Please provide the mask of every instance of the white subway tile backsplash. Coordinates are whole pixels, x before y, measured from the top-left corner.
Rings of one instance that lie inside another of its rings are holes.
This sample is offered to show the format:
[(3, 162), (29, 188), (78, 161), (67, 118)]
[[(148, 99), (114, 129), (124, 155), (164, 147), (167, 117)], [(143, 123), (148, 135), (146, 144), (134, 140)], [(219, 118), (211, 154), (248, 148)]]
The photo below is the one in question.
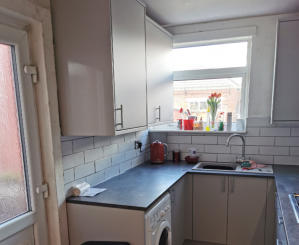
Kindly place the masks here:
[(92, 163), (87, 163), (79, 166), (75, 168), (75, 179), (77, 179), (85, 177), (94, 173), (95, 173), (95, 166), (94, 162), (90, 162)]
[[(242, 140), (238, 137), (233, 137), (230, 141), (230, 143), (228, 144), (233, 145), (242, 145)], [(218, 136), (218, 144), (225, 145), (227, 141), (228, 137), (229, 136)]]
[(273, 164), (273, 156), (259, 155), (251, 155), (248, 157), (252, 160), (253, 160), (259, 164)]
[(261, 146), (260, 149), (260, 154), (265, 155), (289, 155), (289, 147), (285, 147), (269, 146)]
[(136, 150), (131, 150), (133, 151), (129, 151), (125, 152), (125, 159), (123, 160), (131, 160), (136, 157)]
[(106, 156), (107, 156), (115, 154), (118, 152), (118, 145), (116, 144), (111, 144), (113, 145), (105, 146), (103, 148), (105, 157)]
[(71, 182), (74, 181), (75, 177), (74, 174), (74, 170), (73, 168), (71, 169), (65, 170), (64, 173), (64, 183), (66, 184)]
[(290, 147), (290, 155), (297, 156), (299, 156), (299, 147)]
[(275, 156), (274, 158), (274, 162), (275, 164), (292, 165), (298, 165), (299, 163), (299, 157), (297, 156)]
[(217, 161), (217, 162), (230, 163), (235, 163), (238, 156), (233, 154), (218, 154)]
[(120, 168), (119, 163), (118, 165), (110, 167), (105, 169), (105, 178), (108, 179), (116, 176), (120, 174)]
[(299, 146), (299, 137), (276, 137), (275, 144), (279, 146)]
[(122, 173), (128, 170), (132, 167), (132, 163), (130, 159), (129, 161), (124, 162), (120, 164), (119, 169), (120, 167), (120, 173)]
[(174, 143), (183, 144), (181, 143), (191, 144), (191, 136), (168, 136), (167, 139), (168, 139), (168, 143)]
[(103, 149), (101, 148), (98, 148), (94, 149), (88, 150), (84, 152), (85, 156), (85, 162), (89, 162), (97, 160), (103, 158)]
[(71, 155), (73, 153), (72, 148), (72, 141), (63, 141), (61, 142), (62, 152), (62, 156)]
[(87, 137), (89, 138), (85, 138), (74, 140), (73, 143), (73, 152), (75, 153), (82, 152), (86, 150), (93, 149), (94, 147), (94, 141), (93, 137)]
[(62, 159), (63, 166), (64, 170), (76, 167), (77, 166), (84, 163), (84, 156), (83, 152), (79, 152), (81, 153), (77, 153), (70, 155), (64, 156)]
[(260, 135), (263, 136), (290, 136), (291, 132), (290, 128), (261, 128), (260, 131)]
[(95, 148), (99, 148), (105, 146), (107, 146), (111, 144), (111, 137), (105, 136), (96, 136), (98, 137), (94, 137), (94, 144)]
[[(246, 146), (245, 149), (245, 153), (246, 155), (257, 154), (259, 153), (259, 147), (257, 146)], [(231, 153), (236, 154), (242, 154), (242, 146), (233, 146), (235, 145), (231, 146)]]
[(124, 143), (125, 139), (123, 135), (118, 135), (120, 136), (111, 137), (111, 144), (119, 144)]
[(291, 131), (291, 136), (299, 136), (299, 128), (292, 128)]
[(111, 159), (112, 165), (116, 165), (124, 161), (125, 161), (125, 153), (117, 153), (119, 154), (112, 155)]
[(230, 147), (226, 147), (225, 145), (206, 145), (205, 148), (205, 152), (210, 153), (230, 153)]
[[(150, 142), (153, 142), (157, 140), (162, 142), (165, 143), (167, 142), (167, 138), (167, 133), (151, 133), (150, 136)], [(170, 142), (168, 142), (168, 143), (172, 143)]]
[(104, 181), (105, 181), (105, 172), (103, 171), (99, 172), (98, 172), (90, 175), (86, 177), (86, 181), (92, 186), (99, 184)]
[(201, 145), (210, 144), (217, 144), (217, 136), (192, 136), (192, 144), (203, 144)]
[(95, 162), (95, 166), (96, 172), (102, 171), (103, 170), (111, 166), (112, 165), (111, 160), (111, 158), (103, 158), (105, 159), (96, 160)]
[(266, 146), (270, 146), (274, 145), (274, 139), (276, 138), (272, 137), (246, 137), (246, 145), (253, 145)]
[(178, 149), (182, 152), (187, 153), (191, 152), (190, 151), (190, 149), (194, 149), (198, 152), (204, 152), (205, 150), (205, 146), (203, 145), (187, 144), (180, 144)]
[(124, 136), (125, 142), (129, 142), (137, 140), (136, 139), (136, 134), (134, 133), (128, 133), (130, 134), (125, 134)]
[(246, 136), (260, 136), (260, 128), (247, 128), (247, 129), (246, 132), (247, 130)]
[[(199, 156), (200, 159), (198, 160), (203, 161), (207, 161), (216, 162), (217, 160), (217, 154), (216, 154), (200, 153)], [(182, 159), (184, 159), (183, 157)]]

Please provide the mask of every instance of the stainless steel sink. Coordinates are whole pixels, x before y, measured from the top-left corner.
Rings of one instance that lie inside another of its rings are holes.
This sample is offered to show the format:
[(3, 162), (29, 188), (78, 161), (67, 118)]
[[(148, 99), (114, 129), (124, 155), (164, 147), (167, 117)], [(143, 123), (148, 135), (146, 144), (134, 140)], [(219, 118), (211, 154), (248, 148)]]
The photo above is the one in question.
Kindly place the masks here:
[(237, 164), (225, 163), (206, 162), (200, 162), (191, 169), (196, 170), (207, 170), (214, 171), (212, 170), (223, 171), (235, 171), (238, 165)]

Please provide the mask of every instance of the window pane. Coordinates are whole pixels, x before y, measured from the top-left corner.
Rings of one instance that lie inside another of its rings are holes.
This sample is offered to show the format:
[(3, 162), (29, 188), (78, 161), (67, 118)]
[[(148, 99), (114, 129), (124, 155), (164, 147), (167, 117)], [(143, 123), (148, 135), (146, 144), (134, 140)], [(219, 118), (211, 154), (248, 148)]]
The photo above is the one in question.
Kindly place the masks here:
[(224, 112), (224, 123), (226, 120), (227, 112), (232, 112), (233, 118), (233, 122), (236, 122), (236, 119), (240, 119), (242, 80), (241, 76), (234, 78), (211, 79), (201, 80), (177, 81), (174, 82), (174, 120), (177, 121), (181, 116), (179, 112), (180, 108), (183, 108), (184, 110), (189, 109), (192, 115), (197, 116), (198, 119), (203, 118), (203, 121), (207, 122), (207, 104), (206, 102), (211, 93), (217, 92), (222, 94), (221, 101), (218, 112)]
[(242, 42), (238, 43), (233, 43), (212, 45), (184, 48), (178, 48), (173, 50), (173, 70), (176, 71), (190, 70), (209, 69), (225, 68), (234, 67), (245, 67), (247, 64), (247, 50), (248, 42)]
[(28, 211), (28, 206), (26, 184), (25, 178), (20, 130), (17, 105), (15, 84), (12, 59), (13, 49), (11, 46), (0, 44), (0, 224)]

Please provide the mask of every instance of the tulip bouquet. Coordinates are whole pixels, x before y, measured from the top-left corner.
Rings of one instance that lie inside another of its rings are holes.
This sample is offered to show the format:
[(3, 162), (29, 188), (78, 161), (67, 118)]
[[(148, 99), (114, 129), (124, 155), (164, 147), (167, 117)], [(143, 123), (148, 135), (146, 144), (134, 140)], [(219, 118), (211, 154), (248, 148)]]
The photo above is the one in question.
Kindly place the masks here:
[(215, 93), (212, 93), (208, 98), (207, 102), (209, 109), (209, 110), (211, 117), (211, 127), (214, 128), (215, 126), (215, 121), (217, 113), (218, 108), (221, 101), (221, 93), (218, 93), (218, 95), (215, 91)]

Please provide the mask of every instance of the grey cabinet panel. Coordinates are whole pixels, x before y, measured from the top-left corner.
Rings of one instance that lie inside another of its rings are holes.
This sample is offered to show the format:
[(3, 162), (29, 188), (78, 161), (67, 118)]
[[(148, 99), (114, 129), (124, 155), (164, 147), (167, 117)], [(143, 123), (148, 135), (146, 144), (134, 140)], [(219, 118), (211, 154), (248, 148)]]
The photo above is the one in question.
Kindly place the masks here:
[(147, 67), (147, 80), (148, 102), (148, 123), (152, 125), (156, 123), (171, 122), (173, 118), (173, 85), (172, 80), (173, 80), (171, 68), (170, 64), (171, 60), (170, 60), (172, 48), (172, 37), (164, 31), (155, 23), (148, 18), (147, 17), (146, 24), (146, 51), (147, 57), (146, 56)]
[[(64, 0), (52, 0), (56, 63), (59, 97), (60, 115), (62, 134), (66, 136), (98, 136), (113, 135), (140, 130), (146, 128), (147, 121), (146, 104), (145, 29), (145, 9), (137, 0), (103, 0), (99, 1), (89, 0), (80, 1)], [(123, 110), (114, 111), (122, 105)], [(115, 127), (115, 125), (123, 122), (122, 126)]]
[(299, 99), (298, 95), (299, 87), (299, 45), (298, 47), (299, 39), (299, 18), (297, 19), (279, 21), (278, 25), (277, 44), (276, 65), (273, 100), (272, 117), (272, 123), (299, 123)]
[(228, 183), (228, 176), (212, 175), (194, 175), (193, 178), (193, 240), (209, 242), (213, 243), (226, 244), (227, 225)]
[(146, 114), (146, 83), (145, 32), (145, 8), (134, 0), (111, 0), (112, 20), (112, 32), (113, 54), (114, 78), (115, 88), (114, 86), (115, 98), (115, 103), (116, 107), (123, 106), (123, 117), (124, 129), (134, 128), (147, 125)]
[(232, 245), (264, 245), (265, 237), (266, 204), (267, 182), (267, 178), (239, 177), (230, 176), (229, 181), (230, 191), (229, 189), (228, 213), (227, 244)]

